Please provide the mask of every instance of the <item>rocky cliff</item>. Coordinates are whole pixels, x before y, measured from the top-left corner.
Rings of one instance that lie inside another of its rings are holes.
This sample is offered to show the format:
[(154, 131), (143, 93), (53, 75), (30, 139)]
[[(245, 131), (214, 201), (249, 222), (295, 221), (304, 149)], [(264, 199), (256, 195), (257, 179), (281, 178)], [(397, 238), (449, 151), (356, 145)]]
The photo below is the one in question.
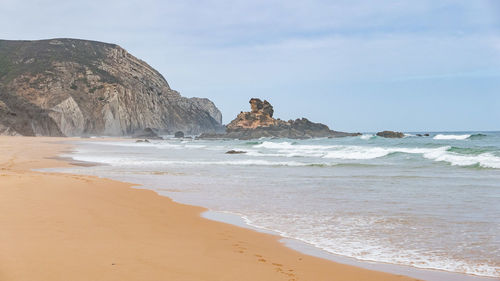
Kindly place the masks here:
[(171, 133), (182, 131), (188, 134), (197, 134), (205, 132), (219, 132), (223, 130), (221, 113), (209, 99), (183, 97), (176, 91), (171, 89), (164, 77), (145, 62), (133, 56), (117, 45), (91, 41), (71, 39), (53, 39), (36, 41), (12, 41), (0, 40), (0, 134), (19, 135), (71, 136), (90, 135), (130, 135), (145, 128), (151, 128), (161, 133)]
[(253, 98), (250, 100), (251, 112), (242, 112), (226, 126), (226, 132), (223, 134), (212, 134), (208, 133), (202, 134), (199, 138), (209, 139), (214, 138), (247, 139), (254, 139), (264, 137), (286, 138), (299, 139), (327, 137), (335, 137), (356, 136), (360, 133), (347, 133), (330, 130), (328, 126), (320, 123), (314, 123), (305, 118), (286, 121), (273, 118), (274, 110), (269, 101)]

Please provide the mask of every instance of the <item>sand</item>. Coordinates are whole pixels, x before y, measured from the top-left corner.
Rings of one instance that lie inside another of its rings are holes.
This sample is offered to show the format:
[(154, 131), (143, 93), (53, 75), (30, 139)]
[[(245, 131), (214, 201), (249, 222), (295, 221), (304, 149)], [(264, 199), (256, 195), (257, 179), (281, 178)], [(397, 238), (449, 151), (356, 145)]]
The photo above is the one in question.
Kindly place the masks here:
[(408, 277), (373, 271), (336, 263), (300, 253), (286, 247), (279, 241), (279, 237), (201, 218), (203, 208), (176, 203), (149, 190), (131, 188), (130, 184), (88, 176), (36, 172), (31, 169), (50, 167), (63, 167), (71, 164), (55, 157), (60, 153), (71, 148), (68, 139), (54, 138), (0, 137), (0, 280), (51, 280), (205, 280), (370, 280), (416, 280)]

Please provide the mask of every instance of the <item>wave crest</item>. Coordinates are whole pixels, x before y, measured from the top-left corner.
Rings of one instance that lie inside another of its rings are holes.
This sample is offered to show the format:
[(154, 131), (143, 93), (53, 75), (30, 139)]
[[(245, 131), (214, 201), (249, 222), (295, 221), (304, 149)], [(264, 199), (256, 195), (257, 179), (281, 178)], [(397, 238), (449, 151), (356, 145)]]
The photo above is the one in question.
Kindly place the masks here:
[(376, 136), (372, 134), (364, 134), (360, 136), (360, 139), (364, 140), (368, 140), (371, 139), (376, 138)]
[(485, 168), (491, 168), (500, 169), (500, 157), (494, 155), (490, 153), (484, 153), (477, 155), (465, 155), (452, 152), (448, 151), (437, 151), (424, 154), (424, 158), (430, 159), (436, 161), (440, 161), (449, 163), (454, 166), (477, 166)]
[(443, 134), (439, 134), (435, 136), (434, 135), (433, 139), (438, 140), (463, 140), (467, 139), (472, 136), (469, 134), (455, 135), (451, 134), (449, 135)]
[(248, 156), (273, 157), (306, 157), (341, 160), (369, 160), (388, 156), (395, 153), (416, 154), (420, 154), (423, 158), (439, 162), (446, 162), (454, 166), (476, 166), (484, 168), (491, 168), (500, 169), (500, 157), (485, 149), (469, 148), (462, 148), (447, 146), (443, 146), (435, 148), (415, 148), (393, 147), (366, 146), (350, 145), (305, 145), (293, 144), (289, 142), (264, 142), (253, 147), (258, 149), (248, 151)]

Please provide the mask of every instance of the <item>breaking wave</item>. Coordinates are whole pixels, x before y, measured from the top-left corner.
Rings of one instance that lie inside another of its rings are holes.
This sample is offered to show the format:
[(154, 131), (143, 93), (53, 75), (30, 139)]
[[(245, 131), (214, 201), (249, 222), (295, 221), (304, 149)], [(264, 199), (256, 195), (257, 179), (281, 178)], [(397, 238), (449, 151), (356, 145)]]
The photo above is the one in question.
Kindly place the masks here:
[(290, 142), (274, 142), (264, 141), (263, 143), (252, 146), (258, 150), (247, 150), (248, 156), (287, 157), (307, 157), (328, 159), (349, 160), (367, 160), (379, 158), (398, 153), (422, 155), (425, 159), (429, 159), (438, 162), (445, 162), (455, 166), (473, 166), (475, 165), (479, 167), (500, 169), (500, 157), (484, 149), (460, 148), (448, 146), (444, 146), (433, 148), (416, 148), (394, 147), (363, 146), (353, 145), (308, 145), (294, 144)]
[(438, 140), (464, 140), (472, 136), (470, 134), (456, 135), (451, 135), (439, 134), (435, 136), (434, 135), (433, 139)]
[(247, 166), (279, 166), (302, 167), (310, 166), (311, 167), (324, 167), (337, 165), (334, 163), (309, 163), (293, 161), (272, 161), (255, 159), (220, 161), (207, 161), (199, 160), (195, 161), (183, 160), (150, 160), (130, 158), (114, 157), (86, 156), (87, 155), (73, 155), (71, 156), (74, 160), (79, 161), (109, 165), (114, 166), (139, 166), (144, 167), (148, 166), (150, 167), (173, 166), (197, 166), (214, 165)]
[(463, 134), (459, 135), (449, 134), (451, 135), (443, 134), (439, 134), (433, 137), (433, 139), (438, 140), (459, 140), (474, 139), (478, 139), (486, 137), (487, 135), (479, 133), (477, 134)]
[(500, 157), (496, 156), (491, 153), (482, 153), (478, 155), (465, 155), (447, 151), (437, 151), (424, 154), (424, 157), (436, 161), (441, 161), (449, 163), (454, 166), (477, 166), (485, 168), (491, 168), (500, 169)]
[(376, 136), (372, 134), (364, 134), (360, 136), (360, 139), (364, 140), (368, 140), (371, 139), (376, 138)]
[[(402, 139), (384, 139), (368, 134), (350, 138), (302, 140), (272, 139), (221, 141), (173, 140), (136, 143), (131, 139), (122, 142), (92, 141), (85, 146), (79, 147), (69, 155), (76, 160), (98, 163), (110, 166), (85, 168), (99, 170), (102, 175), (127, 173), (150, 184), (189, 191), (176, 193), (178, 198), (199, 197), (207, 206), (242, 214), (247, 223), (254, 226), (274, 230), (283, 236), (306, 242), (331, 253), (359, 259), (493, 277), (500, 277), (500, 269), (496, 253), (497, 245), (495, 228), (499, 224), (494, 212), (494, 200), (498, 195), (498, 170), (500, 166), (500, 134), (489, 132), (485, 135), (471, 132), (467, 134), (439, 134), (429, 138), (409, 137)], [(235, 155), (225, 154), (230, 149), (247, 152)], [(411, 208), (411, 212), (401, 213), (401, 206)]]

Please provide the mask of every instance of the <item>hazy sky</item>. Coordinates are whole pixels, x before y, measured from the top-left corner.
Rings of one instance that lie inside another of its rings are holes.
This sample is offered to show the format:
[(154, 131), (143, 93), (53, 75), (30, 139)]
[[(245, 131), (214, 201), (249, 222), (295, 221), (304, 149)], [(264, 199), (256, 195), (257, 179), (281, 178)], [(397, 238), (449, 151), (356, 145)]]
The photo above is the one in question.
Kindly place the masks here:
[(463, 0), (373, 1), (283, 1), (261, 0), (160, 1), (152, 0), (113, 1), (97, 0), (0, 0), (0, 39), (39, 39), (69, 37), (117, 43), (161, 72), (172, 87), (185, 96), (209, 97), (222, 111), (225, 124), (241, 111), (249, 109), (248, 101), (252, 96), (267, 99), (275, 106), (275, 116), (284, 119), (303, 117), (325, 123), (334, 129), (352, 131), (375, 131), (385, 129), (409, 131), (468, 130), (500, 130), (500, 1)]

